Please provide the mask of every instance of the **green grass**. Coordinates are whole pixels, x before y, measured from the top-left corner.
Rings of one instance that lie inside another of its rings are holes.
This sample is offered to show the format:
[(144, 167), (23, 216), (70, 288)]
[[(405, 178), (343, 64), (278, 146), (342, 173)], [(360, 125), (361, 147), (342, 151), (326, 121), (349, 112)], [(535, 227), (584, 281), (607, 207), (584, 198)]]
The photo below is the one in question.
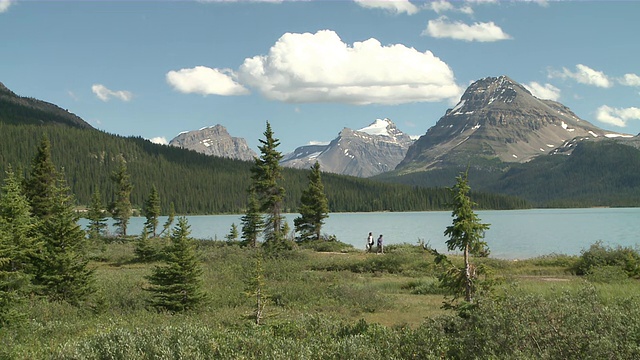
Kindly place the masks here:
[[(442, 309), (444, 294), (437, 281), (438, 270), (432, 256), (418, 246), (408, 245), (389, 246), (385, 255), (368, 254), (331, 245), (341, 251), (320, 252), (310, 249), (299, 249), (285, 256), (264, 259), (264, 271), (268, 300), (263, 327), (252, 324), (253, 299), (246, 292), (254, 264), (251, 251), (221, 242), (200, 243), (199, 250), (202, 259), (204, 288), (208, 296), (207, 303), (198, 311), (174, 315), (157, 312), (147, 307), (146, 277), (156, 263), (135, 263), (132, 243), (111, 242), (96, 249), (94, 259), (97, 293), (85, 304), (77, 308), (65, 303), (52, 303), (34, 296), (18, 307), (24, 318), (0, 329), (0, 359), (87, 358), (224, 358), (317, 358), (344, 359), (431, 358), (441, 347), (454, 358), (458, 351), (442, 329), (449, 328), (462, 336), (465, 330), (456, 326), (461, 319), (451, 311)], [(488, 276), (497, 281), (493, 293), (498, 298), (513, 299), (511, 303), (498, 302), (496, 306), (517, 307), (528, 301), (545, 306), (545, 301), (567, 300), (558, 304), (565, 315), (574, 311), (569, 299), (574, 296), (578, 305), (585, 287), (593, 289), (593, 297), (608, 310), (639, 303), (640, 289), (636, 280), (590, 282), (586, 276), (576, 276), (570, 271), (578, 258), (559, 255), (516, 261), (487, 258), (473, 260), (487, 267)], [(419, 345), (426, 341), (429, 336), (429, 355)], [(544, 316), (556, 316), (552, 309), (542, 309)], [(640, 323), (640, 316), (627, 321), (634, 326)], [(389, 347), (378, 343), (383, 336)], [(617, 320), (618, 312), (606, 316)], [(608, 272), (599, 279), (612, 279)]]

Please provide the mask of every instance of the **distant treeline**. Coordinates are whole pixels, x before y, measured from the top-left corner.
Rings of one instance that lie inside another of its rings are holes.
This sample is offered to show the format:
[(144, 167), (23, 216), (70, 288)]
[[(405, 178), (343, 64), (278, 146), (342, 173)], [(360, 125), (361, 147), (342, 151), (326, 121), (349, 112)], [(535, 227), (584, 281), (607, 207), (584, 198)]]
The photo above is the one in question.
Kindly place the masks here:
[[(43, 134), (47, 135), (51, 143), (52, 160), (57, 167), (63, 169), (68, 182), (80, 205), (88, 205), (92, 194), (98, 189), (102, 195), (104, 204), (113, 201), (114, 185), (110, 178), (111, 174), (118, 169), (118, 156), (123, 155), (134, 187), (131, 196), (133, 207), (140, 208), (149, 194), (151, 187), (155, 185), (160, 195), (163, 212), (168, 211), (170, 202), (174, 204), (177, 214), (190, 214), (242, 213), (245, 209), (252, 163), (203, 155), (196, 152), (173, 147), (154, 144), (140, 137), (125, 137), (109, 134), (98, 130), (60, 125), (16, 125), (5, 122), (0, 117), (0, 171), (4, 172), (9, 163), (16, 170), (26, 174)], [(388, 183), (327, 173), (322, 176), (331, 212), (408, 211), (441, 210), (450, 209), (449, 191), (443, 187), (435, 188)], [(287, 169), (283, 171), (284, 179), (283, 185), (286, 190), (285, 211), (296, 212), (302, 192), (308, 184), (308, 170)], [(472, 197), (480, 209), (511, 209), (528, 207), (527, 202), (515, 197), (476, 192)]]

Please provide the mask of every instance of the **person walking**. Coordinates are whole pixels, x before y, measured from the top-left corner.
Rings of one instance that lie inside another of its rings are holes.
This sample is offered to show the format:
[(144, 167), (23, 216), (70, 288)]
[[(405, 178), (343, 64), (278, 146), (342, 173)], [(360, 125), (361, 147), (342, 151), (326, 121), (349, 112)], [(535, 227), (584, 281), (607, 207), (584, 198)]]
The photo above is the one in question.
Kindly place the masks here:
[(372, 250), (373, 244), (374, 246), (374, 241), (373, 237), (372, 232), (369, 232), (368, 238), (367, 239), (366, 250), (367, 252), (371, 252)]
[(377, 253), (384, 253), (383, 250), (383, 235), (381, 234), (377, 240)]

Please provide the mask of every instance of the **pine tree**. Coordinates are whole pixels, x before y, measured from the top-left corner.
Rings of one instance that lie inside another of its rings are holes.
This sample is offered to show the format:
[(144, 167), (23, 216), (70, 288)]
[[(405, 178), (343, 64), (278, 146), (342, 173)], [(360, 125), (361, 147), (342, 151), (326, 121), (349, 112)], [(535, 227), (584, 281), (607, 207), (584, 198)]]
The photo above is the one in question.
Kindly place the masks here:
[(113, 173), (111, 177), (115, 184), (116, 188), (115, 200), (111, 206), (111, 211), (115, 224), (118, 229), (118, 235), (126, 237), (129, 220), (132, 214), (132, 207), (130, 198), (133, 187), (130, 180), (130, 177), (127, 171), (126, 162), (123, 156), (120, 156), (119, 162), (120, 164), (119, 169)]
[(171, 244), (167, 250), (165, 265), (155, 267), (148, 279), (151, 285), (148, 289), (154, 294), (149, 304), (160, 310), (166, 310), (174, 313), (193, 309), (204, 301), (205, 296), (202, 290), (201, 279), (202, 271), (193, 240), (189, 238), (190, 231), (186, 218), (180, 216), (178, 223), (171, 236)]
[(31, 206), (31, 213), (38, 218), (42, 219), (50, 215), (53, 211), (54, 204), (52, 203), (53, 195), (53, 191), (58, 175), (51, 158), (51, 146), (48, 137), (44, 135), (39, 145), (35, 156), (32, 161), (32, 165), (29, 178), (26, 183), (26, 194)]
[(28, 200), (23, 193), (20, 180), (10, 167), (6, 172), (6, 177), (0, 193), (0, 221), (3, 221), (3, 226), (9, 241), (7, 245), (13, 249), (9, 265), (10, 271), (24, 271), (28, 273), (33, 272), (33, 262), (42, 245), (36, 232), (37, 219), (31, 215), (31, 208)]
[(462, 273), (464, 286), (464, 300), (469, 303), (472, 302), (475, 290), (474, 281), (476, 277), (475, 271), (473, 266), (470, 262), (470, 255), (483, 255), (488, 254), (487, 243), (483, 241), (485, 230), (488, 230), (490, 224), (481, 223), (479, 218), (472, 208), (477, 205), (471, 201), (469, 195), (470, 189), (467, 178), (466, 172), (456, 177), (456, 184), (451, 190), (453, 198), (453, 209), (452, 213), (453, 221), (453, 225), (447, 227), (444, 233), (450, 239), (446, 241), (447, 249), (450, 251), (458, 250), (463, 252), (464, 262), (464, 269)]
[(285, 248), (286, 244), (282, 228), (283, 219), (282, 212), (285, 190), (279, 183), (282, 179), (282, 168), (279, 163), (283, 156), (277, 149), (279, 144), (279, 140), (275, 138), (269, 122), (267, 122), (264, 134), (265, 138), (258, 141), (262, 144), (259, 148), (261, 156), (255, 159), (255, 163), (251, 170), (253, 183), (259, 202), (261, 211), (266, 214), (263, 231), (266, 246), (275, 250)]
[(93, 193), (90, 205), (87, 212), (86, 216), (89, 221), (88, 228), (88, 233), (89, 239), (94, 240), (98, 240), (102, 238), (105, 234), (107, 227), (107, 220), (101, 198), (100, 190), (97, 190)]
[(254, 192), (252, 188), (249, 192), (247, 209), (245, 215), (241, 218), (242, 228), (242, 245), (254, 248), (257, 247), (257, 239), (262, 227), (262, 218), (260, 212), (259, 205)]
[(232, 223), (230, 230), (230, 231), (225, 237), (227, 241), (232, 242), (237, 240), (239, 235), (238, 228), (236, 224), (234, 223)]
[(319, 240), (321, 235), (321, 228), (329, 213), (328, 201), (324, 192), (324, 186), (321, 179), (320, 164), (316, 161), (312, 167), (309, 176), (309, 185), (307, 189), (303, 191), (301, 198), (301, 205), (299, 209), (300, 216), (294, 219), (295, 230), (300, 233), (299, 238), (300, 241)]
[(169, 207), (169, 211), (167, 219), (163, 225), (163, 229), (159, 236), (161, 236), (165, 233), (169, 234), (169, 230), (175, 219), (175, 209), (174, 204), (175, 203), (171, 202)]
[(143, 211), (146, 218), (146, 222), (144, 224), (145, 231), (150, 235), (157, 238), (157, 230), (159, 222), (158, 218), (161, 214), (160, 199), (157, 189), (154, 184), (151, 189), (150, 193), (144, 205)]
[(33, 271), (32, 266), (33, 259), (38, 249), (38, 244), (34, 233), (35, 219), (31, 217), (30, 208), (28, 201), (22, 192), (20, 182), (9, 166), (0, 195), (0, 326), (19, 318), (21, 314), (15, 312), (15, 306), (24, 299), (25, 294), (30, 287), (30, 277), (29, 273)]
[(41, 287), (41, 291), (52, 300), (59, 301), (66, 301), (72, 304), (77, 304), (85, 299), (94, 291), (93, 284), (93, 270), (88, 268), (87, 247), (87, 240), (84, 232), (78, 223), (79, 217), (75, 209), (75, 201), (62, 174), (60, 174), (53, 189), (52, 198), (53, 207), (51, 215), (42, 220), (39, 224), (38, 228), (44, 242), (44, 247), (41, 255), (36, 264), (37, 270), (34, 279), (34, 283)]

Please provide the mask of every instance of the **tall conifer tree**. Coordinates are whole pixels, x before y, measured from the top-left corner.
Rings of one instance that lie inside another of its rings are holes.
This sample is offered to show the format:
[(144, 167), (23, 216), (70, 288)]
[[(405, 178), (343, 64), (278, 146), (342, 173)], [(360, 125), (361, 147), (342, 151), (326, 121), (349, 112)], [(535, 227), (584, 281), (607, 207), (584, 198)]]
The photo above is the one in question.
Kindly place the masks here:
[(75, 200), (62, 174), (60, 174), (53, 189), (52, 200), (53, 206), (51, 215), (42, 220), (38, 225), (40, 233), (44, 241), (44, 248), (40, 257), (37, 262), (37, 270), (34, 282), (41, 287), (42, 292), (52, 300), (61, 301), (66, 301), (72, 304), (77, 304), (85, 299), (94, 291), (93, 284), (93, 270), (88, 268), (87, 245), (87, 240), (84, 232), (78, 223), (79, 217), (75, 209)]
[(22, 191), (20, 182), (10, 166), (0, 193), (0, 326), (21, 316), (15, 310), (15, 306), (22, 300), (29, 286), (30, 274), (33, 270), (32, 263), (39, 246), (36, 240), (36, 233), (34, 232), (35, 220), (30, 213), (30, 206)]
[(279, 140), (275, 138), (269, 122), (267, 122), (264, 134), (265, 138), (258, 141), (262, 144), (258, 147), (261, 153), (260, 157), (255, 159), (255, 163), (251, 170), (253, 183), (260, 205), (260, 210), (267, 215), (263, 227), (265, 245), (274, 249), (286, 247), (285, 238), (283, 231), (283, 218), (282, 214), (285, 189), (279, 184), (282, 179), (282, 168), (279, 163), (283, 156), (277, 149), (279, 145)]
[(146, 220), (144, 224), (145, 230), (148, 234), (155, 238), (157, 235), (157, 230), (159, 222), (159, 217), (161, 213), (160, 197), (157, 189), (155, 185), (153, 185), (146, 201), (143, 209)]
[(257, 247), (257, 239), (262, 227), (262, 218), (260, 212), (260, 207), (256, 197), (255, 191), (252, 189), (249, 191), (247, 208), (245, 215), (241, 219), (241, 232), (242, 230), (241, 238), (243, 239), (242, 244), (244, 246), (253, 247), (253, 248)]
[(483, 241), (485, 230), (489, 229), (489, 224), (481, 223), (479, 218), (472, 208), (477, 205), (469, 198), (470, 187), (468, 183), (466, 172), (456, 177), (457, 183), (451, 190), (453, 197), (453, 206), (452, 217), (454, 217), (452, 225), (446, 228), (444, 235), (449, 237), (446, 244), (449, 251), (459, 250), (463, 252), (464, 264), (464, 269), (462, 272), (464, 287), (464, 297), (466, 302), (472, 302), (475, 289), (474, 282), (476, 275), (470, 260), (470, 255), (488, 254), (487, 243)]
[(90, 205), (87, 212), (87, 218), (89, 221), (88, 228), (88, 232), (89, 238), (93, 240), (97, 240), (103, 237), (107, 228), (107, 219), (104, 211), (104, 207), (101, 199), (101, 195), (99, 190), (97, 190), (93, 193)]
[(327, 197), (324, 192), (324, 186), (321, 179), (320, 164), (316, 161), (312, 167), (309, 176), (309, 185), (307, 189), (303, 191), (301, 198), (301, 205), (299, 210), (300, 216), (294, 219), (295, 230), (300, 233), (299, 240), (303, 241), (310, 240), (319, 240), (321, 235), (321, 228), (324, 223), (324, 219), (328, 217), (329, 210)]
[(113, 173), (111, 178), (115, 182), (116, 190), (115, 199), (111, 206), (111, 211), (115, 224), (118, 229), (118, 235), (126, 237), (128, 224), (132, 213), (132, 207), (130, 198), (133, 187), (130, 180), (130, 176), (127, 171), (126, 162), (122, 154), (119, 158), (119, 167), (117, 171)]
[(35, 156), (32, 161), (32, 166), (30, 172), (30, 176), (26, 183), (26, 194), (31, 206), (33, 215), (41, 219), (44, 218), (52, 213), (54, 205), (52, 202), (54, 189), (57, 177), (57, 172), (51, 158), (51, 154), (50, 150), (51, 146), (48, 137), (44, 134), (39, 145)]

